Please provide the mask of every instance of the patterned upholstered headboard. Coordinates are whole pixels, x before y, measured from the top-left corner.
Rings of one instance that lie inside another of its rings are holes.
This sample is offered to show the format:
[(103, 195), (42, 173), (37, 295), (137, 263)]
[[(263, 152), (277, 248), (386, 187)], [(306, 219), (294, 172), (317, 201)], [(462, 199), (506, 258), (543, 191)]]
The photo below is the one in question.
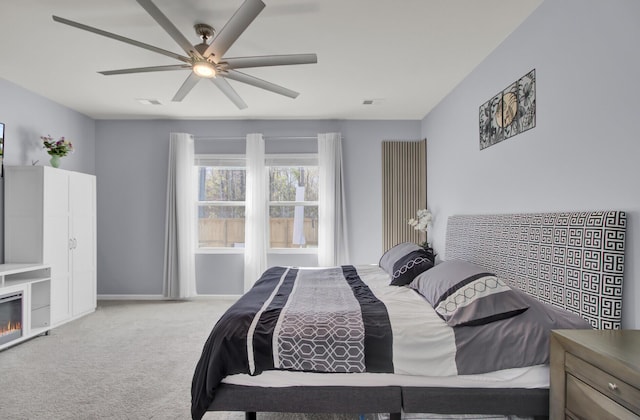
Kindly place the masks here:
[(446, 259), (459, 259), (473, 262), (493, 272), (513, 287), (517, 287), (540, 300), (581, 315), (597, 329), (621, 329), (623, 272), (626, 225), (626, 214), (621, 211), (591, 211), (585, 212), (492, 215), (462, 215), (449, 217), (446, 238)]

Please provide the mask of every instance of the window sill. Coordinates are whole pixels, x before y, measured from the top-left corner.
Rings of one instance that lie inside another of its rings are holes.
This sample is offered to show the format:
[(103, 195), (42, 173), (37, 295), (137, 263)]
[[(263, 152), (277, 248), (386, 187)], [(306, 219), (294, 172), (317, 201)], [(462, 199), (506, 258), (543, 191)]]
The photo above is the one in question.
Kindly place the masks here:
[(195, 251), (195, 254), (244, 254), (244, 248), (200, 248)]
[(319, 249), (315, 248), (271, 248), (267, 250), (267, 254), (317, 254)]
[[(318, 253), (318, 248), (272, 248), (267, 250), (267, 254), (303, 254), (314, 255)], [(203, 248), (195, 250), (195, 254), (244, 254), (244, 248)]]

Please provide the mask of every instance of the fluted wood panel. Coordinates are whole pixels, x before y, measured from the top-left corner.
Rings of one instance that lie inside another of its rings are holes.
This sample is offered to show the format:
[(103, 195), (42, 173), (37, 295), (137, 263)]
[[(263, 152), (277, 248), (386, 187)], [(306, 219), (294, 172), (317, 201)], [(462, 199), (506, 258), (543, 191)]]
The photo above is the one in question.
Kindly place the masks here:
[(415, 217), (418, 209), (426, 208), (426, 140), (419, 141), (382, 141), (382, 158), (383, 240), (383, 249), (386, 250), (399, 243), (407, 241), (420, 243), (425, 240), (424, 236), (407, 224), (409, 218)]

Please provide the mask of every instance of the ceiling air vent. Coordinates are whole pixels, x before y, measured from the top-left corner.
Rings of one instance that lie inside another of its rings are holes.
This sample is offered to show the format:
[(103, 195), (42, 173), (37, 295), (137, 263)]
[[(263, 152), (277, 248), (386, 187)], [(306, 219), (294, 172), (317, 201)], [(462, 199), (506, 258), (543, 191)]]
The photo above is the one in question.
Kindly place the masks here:
[(381, 98), (374, 98), (372, 99), (367, 99), (363, 100), (362, 104), (365, 105), (379, 105), (385, 100)]
[(161, 103), (159, 100), (155, 99), (146, 99), (140, 98), (142, 99), (136, 99), (138, 102), (144, 105), (161, 105)]

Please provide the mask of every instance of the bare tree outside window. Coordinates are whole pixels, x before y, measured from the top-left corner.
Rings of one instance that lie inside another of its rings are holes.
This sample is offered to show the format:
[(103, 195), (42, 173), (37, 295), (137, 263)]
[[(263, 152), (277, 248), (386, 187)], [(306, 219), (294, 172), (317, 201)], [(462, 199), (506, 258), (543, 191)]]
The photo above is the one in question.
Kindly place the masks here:
[(269, 194), (270, 244), (271, 248), (317, 248), (318, 228), (318, 166), (271, 166), (269, 170)]
[[(318, 186), (319, 172), (317, 166), (270, 166), (268, 171), (270, 248), (317, 248), (318, 228)], [(246, 191), (246, 171), (244, 167), (198, 166), (198, 196), (197, 210), (198, 218), (198, 248), (244, 248), (245, 207)]]
[(245, 168), (199, 167), (198, 212), (198, 243), (200, 248), (226, 248), (243, 247), (244, 240), (246, 182), (246, 172)]

